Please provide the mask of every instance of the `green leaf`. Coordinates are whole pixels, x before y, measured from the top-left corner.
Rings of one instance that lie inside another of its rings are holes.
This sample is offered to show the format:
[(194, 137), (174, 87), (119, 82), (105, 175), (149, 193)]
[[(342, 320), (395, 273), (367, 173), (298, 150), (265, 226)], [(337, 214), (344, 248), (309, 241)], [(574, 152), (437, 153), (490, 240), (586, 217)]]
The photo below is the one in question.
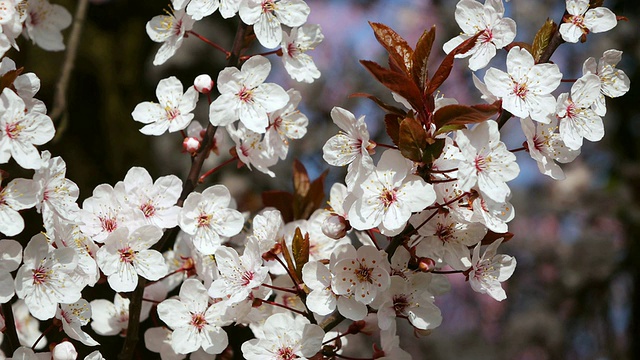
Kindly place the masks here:
[(557, 28), (557, 26), (554, 21), (548, 18), (542, 27), (539, 29), (534, 38), (531, 51), (536, 63), (539, 61), (544, 51), (548, 46), (551, 39)]
[(435, 24), (429, 31), (425, 30), (418, 41), (412, 58), (412, 75), (414, 80), (422, 92), (427, 87), (428, 86), (428, 61), (435, 37)]
[(499, 101), (492, 104), (483, 104), (468, 106), (455, 104), (442, 107), (434, 114), (434, 122), (437, 130), (446, 125), (460, 125), (478, 123), (486, 120), (498, 112), (499, 108)]
[(413, 161), (420, 162), (423, 160), (424, 150), (427, 145), (427, 134), (420, 121), (410, 117), (405, 119), (400, 123), (399, 136), (399, 142), (398, 146), (403, 156)]
[(432, 164), (435, 159), (439, 158), (444, 148), (445, 144), (445, 139), (436, 139), (433, 143), (427, 146), (424, 151), (423, 156), (422, 162), (426, 164)]
[(408, 76), (411, 74), (411, 68), (412, 64), (411, 59), (413, 54), (413, 50), (403, 38), (393, 30), (384, 24), (369, 22), (374, 32), (374, 34), (379, 43), (386, 49), (389, 54), (390, 62), (393, 65), (398, 68)]
[(442, 84), (449, 76), (453, 66), (455, 55), (466, 53), (473, 48), (477, 39), (484, 32), (478, 32), (476, 35), (464, 41), (449, 53), (445, 57), (432, 78), (426, 91), (427, 95), (432, 95)]
[(387, 88), (405, 98), (411, 105), (415, 109), (424, 109), (424, 105), (421, 92), (415, 83), (409, 79), (407, 75), (386, 69), (374, 62), (366, 60), (360, 60), (360, 62), (375, 78)]
[(441, 134), (445, 134), (453, 131), (465, 129), (467, 127), (464, 125), (459, 124), (455, 125), (445, 125), (438, 129), (434, 134), (434, 136), (440, 135)]
[(305, 264), (309, 261), (309, 249), (310, 245), (309, 238), (309, 234), (307, 233), (303, 236), (299, 227), (296, 227), (292, 243), (292, 250), (293, 260), (295, 264), (295, 271), (299, 278), (302, 278), (302, 269)]

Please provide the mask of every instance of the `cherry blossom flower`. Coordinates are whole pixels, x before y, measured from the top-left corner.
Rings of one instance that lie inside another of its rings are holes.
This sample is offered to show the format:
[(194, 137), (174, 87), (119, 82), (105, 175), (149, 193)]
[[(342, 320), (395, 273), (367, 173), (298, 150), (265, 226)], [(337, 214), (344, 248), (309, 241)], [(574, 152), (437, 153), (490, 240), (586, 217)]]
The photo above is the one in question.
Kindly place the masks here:
[(53, 242), (57, 248), (72, 248), (76, 253), (78, 257), (78, 265), (74, 273), (81, 282), (85, 285), (94, 286), (99, 279), (101, 275), (97, 264), (95, 260), (95, 255), (98, 249), (97, 244), (92, 241), (89, 237), (82, 233), (77, 224), (58, 219), (54, 219), (54, 224), (51, 232), (47, 232), (47, 235)]
[(494, 68), (489, 68), (485, 74), (484, 81), (489, 91), (495, 96), (502, 99), (502, 107), (516, 116), (523, 118), (529, 116), (537, 122), (548, 123), (554, 114), (555, 98), (551, 93), (559, 86), (562, 76), (557, 65), (545, 63), (536, 65), (533, 57), (527, 50), (519, 47), (514, 47), (509, 50), (507, 57), (507, 73)]
[(228, 67), (221, 71), (218, 76), (217, 86), (221, 95), (211, 103), (209, 117), (211, 124), (215, 126), (226, 126), (239, 119), (247, 128), (257, 133), (264, 133), (269, 124), (268, 113), (283, 108), (289, 100), (289, 96), (280, 85), (269, 83), (264, 83), (271, 69), (271, 65), (268, 59), (262, 56), (253, 56), (243, 64), (240, 70), (234, 67)]
[(119, 228), (125, 227), (132, 231), (145, 224), (144, 214), (139, 209), (135, 209), (118, 201), (118, 195), (112, 186), (108, 184), (100, 184), (94, 190), (92, 196), (84, 200), (81, 211), (77, 214), (81, 231), (95, 241), (101, 243), (106, 239), (109, 234)]
[(27, 179), (14, 179), (2, 189), (0, 186), (0, 232), (8, 236), (13, 236), (22, 232), (24, 228), (24, 220), (18, 211), (30, 208), (36, 205), (37, 183)]
[(48, 360), (52, 359), (52, 354), (48, 352), (44, 353), (35, 353), (30, 347), (22, 346), (15, 350), (12, 357), (6, 360)]
[[(46, 107), (42, 101), (34, 98), (35, 94), (40, 90), (40, 79), (33, 73), (22, 73), (17, 76), (13, 82), (13, 87), (16, 93), (24, 102), (28, 112), (33, 111), (44, 113), (46, 113)], [(3, 57), (0, 66), (0, 77), (6, 74), (10, 71), (16, 70), (16, 65), (14, 61), (7, 57)]]
[[(124, 335), (128, 326), (129, 312), (129, 306), (130, 300), (127, 298), (123, 298), (120, 294), (116, 293), (114, 298), (114, 302), (104, 299), (97, 299), (90, 302), (91, 310), (91, 327), (97, 334), (105, 336), (110, 336), (118, 334)], [(141, 321), (143, 321), (146, 316), (141, 313)]]
[[(483, 239), (487, 231), (486, 227), (479, 223), (470, 223), (462, 222), (450, 215), (438, 213), (425, 224), (417, 230), (421, 237), (416, 247), (416, 255), (423, 257), (427, 257), (436, 260), (442, 260), (455, 269), (462, 270), (466, 269), (471, 265), (468, 247), (476, 244)], [(430, 216), (432, 212), (426, 211), (412, 217), (411, 222), (416, 228)]]
[(45, 150), (41, 154), (42, 164), (40, 168), (35, 172), (33, 180), (38, 184), (37, 202), (35, 205), (37, 210), (42, 213), (44, 225), (47, 232), (51, 232), (54, 226), (54, 217), (60, 218), (69, 221), (75, 220), (79, 208), (76, 202), (79, 195), (79, 187), (72, 181), (65, 178), (66, 170), (66, 164), (61, 157), (57, 157), (51, 158), (50, 152)]
[(175, 54), (182, 44), (186, 32), (191, 30), (195, 22), (195, 20), (183, 10), (177, 10), (173, 11), (167, 11), (167, 15), (159, 15), (152, 18), (146, 25), (146, 30), (151, 40), (162, 44), (153, 61), (154, 66), (160, 65), (164, 63)]
[(253, 221), (252, 236), (256, 239), (261, 255), (269, 251), (277, 244), (284, 235), (284, 223), (280, 211), (275, 209), (270, 209), (262, 212), (254, 217)]
[(284, 64), (285, 69), (292, 79), (302, 82), (311, 83), (320, 77), (320, 72), (317, 68), (311, 56), (305, 53), (314, 49), (324, 38), (319, 25), (312, 25), (306, 24), (300, 27), (296, 27), (292, 28), (290, 34), (284, 32), (281, 46), (283, 53), (282, 59)]
[(356, 200), (344, 208), (349, 208), (348, 212), (350, 224), (356, 229), (365, 230), (379, 227), (382, 233), (388, 236), (392, 236), (401, 232), (412, 213), (420, 211), (434, 202), (436, 195), (432, 185), (427, 183), (420, 177), (412, 174), (412, 163), (401, 155), (398, 150), (387, 150), (383, 154), (375, 170), (368, 175), (350, 197)]
[(624, 95), (630, 89), (630, 78), (621, 70), (616, 68), (622, 57), (622, 51), (611, 49), (604, 52), (598, 63), (593, 57), (588, 58), (583, 65), (583, 75), (590, 73), (598, 75), (601, 81), (600, 94), (592, 106), (598, 116), (604, 116), (606, 113), (605, 95), (612, 98)]
[(540, 172), (556, 180), (563, 180), (565, 177), (563, 170), (554, 162), (567, 163), (573, 161), (580, 153), (580, 151), (571, 149), (566, 146), (557, 132), (557, 120), (552, 121), (550, 124), (539, 124), (536, 126), (529, 118), (521, 119), (521, 125), (527, 140), (527, 149), (529, 154), (537, 163)]
[(34, 344), (36, 340), (42, 337), (41, 341), (36, 344), (35, 349), (40, 350), (45, 348), (47, 343), (46, 337), (39, 329), (40, 325), (40, 321), (35, 318), (31, 315), (27, 306), (23, 300), (19, 299), (11, 305), (11, 307), (14, 317), (14, 322), (20, 345), (28, 346), (30, 347)]
[(269, 114), (269, 125), (265, 134), (264, 141), (269, 148), (273, 150), (274, 154), (284, 160), (287, 155), (289, 147), (289, 139), (301, 139), (307, 132), (308, 118), (296, 108), (301, 100), (301, 95), (296, 89), (290, 89), (286, 92), (289, 96), (289, 101), (284, 107)]
[(173, 349), (171, 345), (173, 332), (169, 329), (165, 327), (154, 327), (146, 330), (144, 334), (144, 342), (147, 349), (160, 355), (161, 360), (181, 360), (187, 356), (183, 354), (177, 354)]
[(377, 295), (387, 290), (390, 284), (389, 274), (390, 268), (386, 253), (371, 246), (362, 246), (356, 250), (355, 257), (343, 258), (335, 263), (331, 286), (333, 291), (339, 295), (349, 295), (353, 294), (355, 300), (364, 304), (369, 304), (375, 299)]
[(508, 231), (508, 227), (507, 223), (511, 221), (515, 216), (515, 211), (513, 205), (509, 202), (510, 196), (505, 197), (505, 201), (499, 202), (492, 200), (490, 197), (481, 195), (477, 188), (471, 189), (471, 194), (468, 198), (470, 205), (467, 204), (471, 209), (473, 213), (468, 221), (481, 223), (489, 229), (497, 233), (503, 233)]
[(17, 272), (15, 282), (16, 293), (20, 299), (24, 299), (31, 314), (41, 320), (53, 318), (56, 312), (58, 303), (68, 304), (76, 302), (80, 299), (83, 284), (71, 276), (77, 265), (78, 257), (73, 249), (67, 248), (50, 250), (46, 238), (41, 233), (31, 238), (24, 251), (23, 257), (24, 263)]
[(457, 130), (455, 137), (456, 142), (465, 160), (459, 163), (457, 176), (461, 191), (469, 191), (477, 182), (480, 192), (497, 202), (504, 202), (510, 191), (506, 182), (516, 178), (520, 170), (514, 154), (508, 151), (504, 143), (500, 141), (500, 135), (497, 124), (493, 119), (476, 125), (473, 129)]
[(243, 0), (239, 9), (239, 15), (243, 22), (249, 25), (253, 25), (256, 36), (261, 45), (267, 48), (274, 48), (281, 44), (283, 34), (281, 25), (292, 27), (297, 27), (303, 25), (307, 20), (310, 10), (307, 4), (301, 0)]
[(324, 235), (337, 240), (343, 238), (351, 228), (351, 226), (348, 222), (348, 215), (343, 206), (345, 200), (348, 195), (348, 192), (346, 186), (340, 183), (334, 183), (331, 188), (328, 202), (329, 208), (321, 228)]
[(214, 13), (218, 9), (220, 5), (220, 0), (191, 0), (188, 5), (186, 9), (187, 14), (192, 16), (194, 20), (198, 21), (199, 20)]
[(27, 3), (27, 17), (24, 24), (26, 31), (26, 35), (36, 44), (42, 48), (49, 51), (60, 51), (65, 49), (61, 32), (63, 30), (71, 25), (72, 19), (71, 14), (62, 6), (55, 4), (51, 4), (46, 0), (29, 0)]
[(111, 288), (118, 292), (126, 292), (133, 291), (138, 283), (138, 275), (154, 282), (167, 274), (168, 268), (161, 253), (149, 248), (161, 239), (163, 233), (161, 229), (153, 225), (145, 225), (130, 233), (127, 228), (117, 229), (106, 238), (103, 246), (96, 252), (96, 260), (100, 268), (105, 275)]
[(236, 129), (232, 123), (225, 128), (236, 145), (236, 152), (238, 159), (244, 163), (250, 169), (253, 167), (259, 171), (275, 178), (275, 173), (268, 168), (274, 165), (278, 162), (278, 157), (275, 153), (275, 149), (270, 147), (263, 135), (247, 128), (241, 122)]
[(68, 341), (64, 341), (57, 344), (53, 349), (51, 356), (52, 360), (76, 360), (78, 355), (77, 351), (72, 343)]
[[(8, 16), (4, 16), (0, 25), (0, 55), (2, 56), (12, 47), (19, 50), (16, 40), (23, 31), (24, 25), (27, 15), (26, 11), (19, 11), (15, 0), (12, 0), (10, 5), (6, 6)], [(22, 2), (22, 6), (27, 5)]]
[(183, 205), (182, 209), (179, 216), (179, 224), (181, 229), (186, 233), (193, 236), (193, 243), (197, 250), (206, 255), (214, 254), (223, 241), (222, 237), (228, 237), (236, 235), (241, 231), (244, 224), (244, 218), (241, 213), (234, 209), (230, 209), (231, 197), (228, 189), (222, 185), (215, 185), (208, 188), (201, 193), (194, 192), (189, 194)]
[(0, 163), (7, 163), (12, 156), (20, 166), (27, 169), (38, 169), (41, 165), (41, 160), (40, 155), (35, 146), (45, 144), (53, 138), (55, 131), (52, 120), (47, 115), (35, 111), (25, 112), (26, 106), (24, 102), (18, 95), (8, 88), (5, 88), (0, 96)]
[(389, 328), (380, 332), (380, 337), (381, 345), (382, 349), (377, 349), (379, 354), (376, 354), (376, 360), (411, 360), (411, 355), (404, 350), (400, 348), (400, 340), (398, 335), (396, 335), (396, 324), (393, 322)]
[(369, 135), (363, 115), (356, 120), (355, 116), (350, 112), (340, 107), (334, 107), (331, 112), (332, 121), (342, 130), (339, 133), (328, 140), (323, 147), (323, 157), (326, 162), (334, 166), (342, 166), (349, 165), (347, 175), (345, 180), (348, 190), (353, 190), (357, 180), (364, 176), (373, 170), (373, 161), (369, 153), (375, 145), (369, 141)]
[(244, 358), (248, 360), (262, 360), (299, 359), (307, 359), (312, 357), (320, 351), (325, 333), (320, 326), (314, 324), (310, 324), (307, 318), (300, 316), (295, 316), (288, 313), (278, 313), (272, 315), (267, 319), (262, 327), (262, 336), (243, 343), (241, 348)]
[(377, 310), (379, 328), (386, 331), (392, 324), (397, 316), (406, 317), (415, 328), (423, 330), (436, 328), (442, 323), (442, 316), (438, 307), (433, 303), (434, 297), (427, 291), (431, 280), (431, 274), (423, 273), (417, 273), (412, 275), (406, 280), (398, 276), (392, 276), (390, 279), (390, 288), (371, 305)]
[(158, 317), (174, 330), (171, 339), (171, 346), (177, 354), (187, 354), (195, 351), (202, 347), (207, 354), (219, 354), (227, 347), (228, 343), (227, 333), (221, 327), (228, 324), (221, 318), (224, 313), (225, 304), (219, 302), (209, 306), (207, 291), (200, 281), (193, 279), (186, 279), (180, 290), (179, 299), (166, 299), (158, 305)]
[(143, 214), (147, 224), (155, 225), (160, 228), (172, 228), (177, 226), (180, 207), (175, 205), (182, 191), (182, 182), (176, 175), (169, 175), (160, 177), (154, 182), (146, 169), (141, 167), (133, 167), (126, 174), (123, 182), (119, 182), (114, 189), (122, 203), (127, 203), (130, 207), (139, 209)]
[(502, 48), (510, 43), (514, 40), (516, 33), (516, 25), (515, 21), (509, 18), (503, 18), (505, 9), (502, 0), (486, 0), (483, 5), (476, 1), (472, 0), (462, 0), (456, 5), (455, 18), (463, 33), (444, 44), (443, 48), (446, 53), (449, 53), (464, 41), (476, 35), (478, 32), (482, 32), (472, 49), (463, 54), (456, 55), (456, 57), (466, 57), (471, 56), (469, 60), (469, 68), (474, 71), (485, 67), (496, 54), (496, 50)]
[(577, 150), (582, 146), (583, 138), (593, 142), (601, 140), (604, 135), (604, 125), (602, 119), (591, 107), (600, 94), (600, 80), (597, 75), (588, 73), (577, 80), (571, 87), (571, 93), (563, 93), (558, 98), (557, 107), (556, 111), (559, 123), (559, 132), (561, 138), (569, 149)]
[(91, 308), (88, 302), (81, 298), (79, 301), (72, 304), (60, 304), (60, 307), (57, 309), (55, 317), (61, 321), (64, 332), (71, 338), (79, 341), (88, 346), (96, 346), (100, 344), (81, 329), (81, 326), (87, 325), (91, 317)]
[(160, 80), (156, 89), (156, 93), (159, 103), (149, 102), (144, 102), (137, 105), (131, 115), (135, 121), (147, 124), (139, 130), (146, 135), (161, 135), (167, 131), (174, 132), (187, 128), (194, 116), (191, 112), (195, 109), (198, 98), (198, 93), (192, 85), (183, 93), (183, 85), (176, 77), (172, 76), (168, 78)]
[(501, 238), (488, 246), (482, 256), (480, 256), (480, 248), (481, 244), (477, 244), (473, 251), (472, 261), (472, 265), (467, 276), (471, 286), (474, 291), (488, 294), (497, 301), (501, 301), (506, 299), (506, 293), (502, 288), (500, 283), (505, 281), (510, 278), (514, 271), (516, 266), (516, 259), (507, 255), (496, 255), (497, 247), (503, 242)]
[(234, 249), (224, 246), (219, 247), (215, 253), (215, 258), (220, 276), (211, 285), (209, 289), (209, 295), (214, 298), (222, 298), (226, 300), (231, 304), (237, 303), (246, 299), (250, 294), (253, 289), (258, 287), (264, 283), (270, 283), (267, 268), (262, 265), (262, 259), (259, 245), (255, 239), (250, 238), (245, 247), (244, 253), (240, 256)]
[(17, 270), (22, 261), (22, 246), (16, 240), (4, 239), (0, 241), (0, 303), (2, 304), (6, 303), (12, 299), (14, 295), (14, 281), (10, 272)]
[(583, 36), (591, 32), (596, 33), (604, 32), (610, 30), (616, 26), (617, 22), (615, 14), (605, 7), (598, 7), (589, 9), (590, 5), (589, 0), (566, 0), (566, 9), (568, 14), (563, 19), (563, 23), (559, 26), (559, 31), (564, 41), (575, 43)]

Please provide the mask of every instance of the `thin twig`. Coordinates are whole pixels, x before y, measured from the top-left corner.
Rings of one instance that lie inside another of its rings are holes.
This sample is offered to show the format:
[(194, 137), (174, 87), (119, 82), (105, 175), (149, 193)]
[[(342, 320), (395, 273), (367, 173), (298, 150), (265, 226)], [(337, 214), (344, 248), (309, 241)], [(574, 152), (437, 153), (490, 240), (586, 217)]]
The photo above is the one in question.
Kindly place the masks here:
[(89, 0), (79, 0), (74, 19), (72, 29), (70, 34), (65, 57), (60, 77), (56, 85), (56, 89), (53, 102), (53, 107), (49, 115), (56, 125), (56, 139), (60, 138), (64, 132), (66, 126), (60, 122), (64, 112), (66, 112), (67, 102), (67, 91), (72, 72), (75, 64), (75, 61), (79, 47), (82, 30), (88, 8)]

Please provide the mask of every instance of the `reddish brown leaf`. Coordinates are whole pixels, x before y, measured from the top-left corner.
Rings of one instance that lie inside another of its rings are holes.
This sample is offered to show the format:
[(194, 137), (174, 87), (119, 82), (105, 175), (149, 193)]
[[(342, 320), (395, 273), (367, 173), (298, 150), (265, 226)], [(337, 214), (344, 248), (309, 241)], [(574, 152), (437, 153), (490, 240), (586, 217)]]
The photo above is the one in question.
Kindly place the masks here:
[(287, 266), (291, 271), (290, 273), (293, 278), (294, 282), (299, 284), (302, 283), (301, 279), (295, 270), (295, 265), (284, 238), (280, 239), (280, 243), (282, 251), (282, 255), (284, 258), (287, 265)]
[(364, 60), (360, 60), (361, 64), (381, 83), (389, 89), (403, 97), (411, 104), (414, 109), (423, 109), (424, 107), (421, 93), (416, 84), (407, 77), (407, 75), (395, 72), (384, 68), (375, 62)]
[(406, 118), (400, 123), (399, 138), (399, 142), (398, 146), (403, 156), (411, 160), (419, 162), (423, 160), (424, 150), (427, 146), (427, 134), (420, 121), (413, 118)]
[(429, 31), (425, 30), (418, 41), (412, 58), (412, 75), (414, 80), (418, 85), (422, 92), (427, 87), (428, 81), (428, 61), (435, 37), (435, 24)]
[(477, 123), (487, 120), (490, 117), (498, 112), (499, 108), (499, 101), (492, 104), (484, 104), (468, 106), (455, 104), (442, 107), (434, 114), (434, 123), (438, 129), (446, 125), (459, 125)]
[(397, 146), (399, 143), (400, 121), (404, 119), (404, 116), (400, 116), (395, 114), (386, 114), (384, 118), (387, 133), (395, 145)]
[(269, 191), (262, 192), (262, 200), (265, 207), (274, 207), (280, 211), (285, 222), (290, 222), (294, 220), (293, 212), (293, 208), (294, 198), (292, 194), (288, 192), (277, 190), (273, 190)]
[(389, 54), (391, 66), (393, 70), (394, 65), (408, 76), (411, 74), (411, 60), (413, 53), (413, 51), (406, 41), (402, 37), (389, 27), (383, 24), (369, 22), (374, 32), (374, 34), (379, 43), (386, 49)]
[(603, 6), (604, 0), (590, 0), (589, 8), (594, 8)]
[(349, 96), (350, 97), (362, 97), (367, 98), (373, 101), (382, 109), (389, 113), (397, 114), (403, 116), (403, 117), (406, 115), (406, 111), (394, 106), (385, 103), (381, 100), (375, 96), (370, 94), (364, 93), (355, 93)]
[(4, 88), (8, 87), (10, 88), (12, 87), (14, 82), (19, 75), (20, 75), (23, 70), (22, 66), (21, 68), (14, 70), (7, 71), (1, 78), (0, 76), (0, 93)]
[(302, 197), (306, 196), (309, 190), (310, 184), (310, 180), (307, 172), (303, 164), (298, 160), (294, 158), (293, 167), (293, 180), (294, 192), (296, 196)]
[(427, 91), (427, 95), (433, 94), (442, 84), (446, 80), (450, 74), (453, 66), (455, 55), (459, 54), (463, 54), (467, 52), (473, 48), (477, 39), (484, 32), (480, 32), (468, 39), (463, 42), (451, 51), (443, 60), (430, 81)]
[(436, 139), (433, 143), (427, 146), (424, 151), (423, 156), (422, 162), (429, 164), (433, 163), (435, 159), (439, 158), (444, 148), (445, 144), (445, 139)]
[(536, 62), (538, 62), (545, 49), (546, 49), (552, 37), (556, 30), (557, 26), (553, 20), (547, 19), (544, 25), (539, 29), (534, 38), (532, 45), (532, 54)]
[(309, 251), (310, 245), (309, 238), (309, 234), (307, 233), (303, 236), (301, 231), (299, 227), (296, 227), (294, 235), (292, 242), (292, 253), (293, 261), (295, 264), (295, 271), (298, 277), (302, 279), (302, 269), (305, 264), (309, 261)]
[(328, 172), (326, 169), (323, 173), (310, 184), (309, 190), (306, 195), (302, 200), (302, 205), (300, 209), (300, 213), (297, 217), (297, 219), (308, 219), (314, 211), (324, 206), (324, 201), (325, 196), (324, 187), (324, 182)]
[(514, 234), (509, 232), (505, 233), (496, 233), (490, 230), (489, 229), (487, 233), (485, 236), (482, 241), (482, 245), (489, 245), (494, 242), (502, 238), (504, 239), (502, 243), (507, 242), (512, 238), (513, 238)]

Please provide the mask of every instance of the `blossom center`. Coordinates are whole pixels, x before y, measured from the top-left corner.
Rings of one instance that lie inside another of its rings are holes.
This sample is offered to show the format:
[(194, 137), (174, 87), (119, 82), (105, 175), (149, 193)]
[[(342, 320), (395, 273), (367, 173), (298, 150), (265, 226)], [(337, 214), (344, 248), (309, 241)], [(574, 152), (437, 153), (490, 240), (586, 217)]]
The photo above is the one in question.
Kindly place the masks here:
[(493, 38), (493, 34), (491, 29), (487, 28), (488, 29), (485, 29), (481, 35), (480, 35), (478, 40), (482, 43), (487, 43), (492, 42)]
[(387, 208), (397, 201), (397, 193), (395, 189), (389, 189), (385, 188), (380, 195), (380, 199), (382, 202), (385, 208)]
[(243, 286), (247, 286), (253, 280), (254, 276), (254, 272), (250, 271), (247, 271), (243, 273), (241, 279), (242, 280), (241, 285)]
[(393, 298), (393, 306), (396, 313), (397, 314), (403, 314), (405, 310), (410, 304), (407, 298), (404, 294), (399, 294), (401, 295), (394, 295)]
[(481, 172), (487, 170), (488, 166), (488, 162), (490, 161), (490, 158), (485, 158), (485, 157), (481, 155), (477, 155), (474, 160), (475, 167), (478, 172)]
[(117, 220), (113, 217), (110, 218), (106, 217), (99, 217), (101, 225), (103, 230), (109, 233), (113, 232), (117, 227)]
[(528, 88), (526, 83), (521, 83), (523, 84), (518, 83), (514, 83), (514, 87), (513, 91), (516, 96), (524, 100), (528, 92)]
[(354, 272), (359, 282), (364, 282), (373, 283), (372, 272), (373, 274), (373, 268), (367, 267), (362, 263), (359, 263), (359, 267)]
[(143, 212), (144, 216), (148, 218), (154, 216), (156, 212), (156, 210), (152, 202), (150, 201), (148, 201), (140, 206), (140, 210)]
[(441, 224), (438, 224), (435, 234), (442, 242), (444, 244), (454, 239), (453, 233), (453, 228), (454, 224), (445, 225)]
[(298, 51), (298, 47), (294, 44), (296, 43), (289, 43), (287, 47), (287, 53), (288, 53), (290, 57), (295, 57)]
[(569, 16), (569, 22), (578, 27), (582, 29), (583, 31), (586, 30), (586, 26), (584, 24), (584, 17), (582, 16)]
[(248, 103), (252, 103), (253, 101), (253, 92), (252, 90), (245, 87), (241, 87), (243, 88), (238, 92), (237, 97), (243, 102)]
[(212, 215), (210, 214), (202, 213), (197, 217), (198, 227), (202, 227), (207, 226), (210, 224), (212, 217)]
[(191, 317), (190, 325), (194, 327), (199, 331), (201, 331), (208, 323), (203, 313), (194, 313), (196, 314), (192, 314), (192, 319)]
[(22, 130), (23, 130), (23, 127), (18, 123), (10, 123), (5, 126), (5, 132), (8, 138), (13, 140), (17, 138)]
[(46, 283), (49, 277), (49, 273), (45, 267), (41, 266), (36, 269), (33, 269), (32, 272), (33, 283), (36, 285), (40, 285), (41, 284)]
[(298, 357), (294, 352), (292, 347), (288, 346), (288, 347), (279, 348), (276, 355), (278, 360), (289, 360), (298, 358)]
[(273, 0), (263, 0), (262, 5), (262, 12), (265, 13), (270, 13), (276, 10), (276, 6)]
[(167, 105), (164, 110), (165, 110), (167, 117), (168, 121), (172, 121), (176, 119), (177, 117), (181, 115), (181, 113), (179, 109), (177, 108), (171, 107)]
[(126, 248), (120, 249), (118, 251), (121, 262), (129, 264), (133, 263), (135, 259), (136, 251), (135, 251), (129, 247), (124, 247)]

